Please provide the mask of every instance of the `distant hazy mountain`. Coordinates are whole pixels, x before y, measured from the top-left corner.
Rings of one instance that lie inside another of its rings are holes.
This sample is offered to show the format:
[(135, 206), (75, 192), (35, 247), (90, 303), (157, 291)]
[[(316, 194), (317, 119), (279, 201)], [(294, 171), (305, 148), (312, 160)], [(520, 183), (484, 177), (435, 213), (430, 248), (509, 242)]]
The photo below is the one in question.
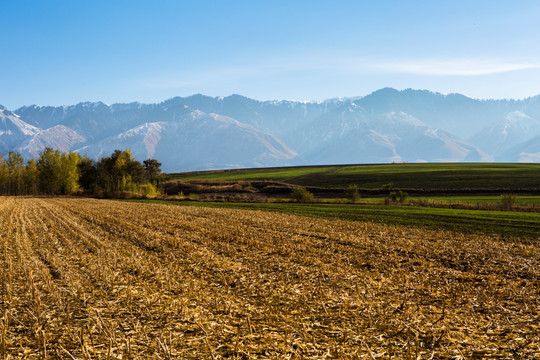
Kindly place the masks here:
[(512, 154), (506, 155), (507, 151), (519, 144), (523, 143), (539, 135), (540, 135), (540, 121), (529, 116), (522, 112), (517, 110), (509, 113), (502, 119), (484, 129), (472, 137), (470, 141), (478, 146), (485, 151), (493, 155), (496, 160), (505, 161), (515, 161)]
[(292, 160), (298, 156), (295, 152), (273, 136), (256, 129), (252, 126), (222, 115), (204, 113), (200, 111), (194, 111), (188, 114), (174, 119), (168, 122), (153, 122), (144, 124), (80, 149), (78, 151), (95, 158), (109, 155), (116, 149), (132, 149), (134, 156), (139, 159), (145, 159), (150, 157), (160, 159), (163, 163), (162, 170), (167, 171), (174, 171), (179, 169), (238, 168), (289, 165), (293, 164)]
[(65, 151), (76, 150), (94, 157), (109, 155), (116, 149), (131, 148), (136, 158), (143, 160), (148, 157), (158, 158), (166, 171), (177, 171), (240, 167), (274, 166), (298, 164), (363, 163), (402, 161), (412, 162), (437, 161), (538, 161), (540, 128), (540, 96), (522, 100), (476, 100), (457, 94), (444, 95), (424, 90), (397, 90), (386, 87), (364, 97), (331, 99), (319, 102), (281, 101), (259, 101), (236, 95), (225, 97), (211, 97), (200, 95), (173, 98), (158, 104), (131, 103), (107, 105), (100, 102), (58, 107), (28, 105), (12, 112), (0, 107), (0, 151), (6, 153), (11, 150), (19, 151), (27, 158), (36, 156), (44, 147), (49, 146)]
[(469, 138), (478, 132), (505, 118), (508, 113), (519, 111), (535, 119), (540, 119), (540, 96), (530, 98), (522, 100), (479, 100), (466, 97), (460, 94), (452, 94), (444, 95), (424, 90), (414, 90), (410, 89), (399, 91), (389, 88), (385, 88), (366, 96), (354, 102), (359, 105), (376, 112), (403, 111), (421, 120), (430, 126), (443, 129), (462, 138)]
[(347, 106), (327, 114), (311, 124), (302, 134), (298, 150), (313, 162), (322, 161), (322, 162), (357, 163), (359, 158), (366, 162), (378, 162), (382, 163), (407, 161), (416, 162), (436, 161), (441, 162), (472, 161), (489, 161), (490, 157), (471, 145), (443, 130), (433, 128), (425, 124), (418, 119), (404, 112), (392, 112), (376, 114), (370, 114), (371, 109), (366, 109), (352, 102)]
[(540, 163), (540, 136), (536, 136), (509, 149), (501, 155), (501, 158), (509, 162), (517, 162), (536, 163)]

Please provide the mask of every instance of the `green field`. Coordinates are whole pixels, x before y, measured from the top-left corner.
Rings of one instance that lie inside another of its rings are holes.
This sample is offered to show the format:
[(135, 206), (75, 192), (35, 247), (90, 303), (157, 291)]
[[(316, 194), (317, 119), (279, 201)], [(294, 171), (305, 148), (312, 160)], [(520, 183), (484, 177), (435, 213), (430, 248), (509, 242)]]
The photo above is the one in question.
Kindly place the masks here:
[(410, 191), (413, 196), (408, 199), (417, 202), (424, 201), (441, 206), (460, 203), (471, 207), (500, 204), (501, 200), (500, 193), (518, 193), (515, 205), (531, 207), (540, 205), (540, 164), (466, 163), (438, 163), (430, 164), (344, 165), (232, 170), (171, 174), (172, 178), (185, 181), (194, 180), (231, 181), (274, 181), (320, 189), (341, 189), (342, 193), (350, 185), (356, 185), (368, 195), (360, 200), (361, 204), (344, 203), (340, 196), (326, 199), (322, 191), (317, 198), (325, 203), (302, 204), (287, 202), (251, 203), (204, 202), (188, 201), (173, 202), (183, 205), (238, 208), (275, 211), (316, 217), (357, 221), (366, 221), (391, 225), (401, 225), (433, 229), (453, 230), (466, 233), (493, 234), (504, 237), (514, 237), (532, 239), (540, 239), (540, 213), (471, 210), (414, 206), (394, 206), (382, 205), (388, 191), (378, 191), (387, 184), (393, 184), (393, 188)]
[[(440, 196), (438, 197), (432, 197), (412, 198), (410, 199), (417, 200), (425, 200), (431, 202), (447, 204), (455, 204), (457, 203), (474, 205), (479, 204), (481, 205), (486, 204), (492, 205), (501, 203), (501, 196)], [(540, 205), (540, 196), (516, 196), (516, 205), (525, 206)]]
[(361, 189), (379, 189), (386, 184), (392, 183), (395, 188), (434, 191), (491, 190), (540, 191), (540, 164), (470, 163), (431, 163), (429, 164), (397, 164), (375, 165), (347, 165), (277, 168), (234, 170), (213, 171), (176, 174), (171, 174), (171, 179), (191, 180), (198, 179), (236, 181), (241, 180), (251, 181), (262, 180), (280, 181), (303, 186), (330, 188), (345, 188), (353, 183)]
[(417, 207), (401, 206), (367, 205), (349, 204), (317, 204), (281, 203), (238, 203), (183, 201), (153, 200), (132, 200), (132, 201), (155, 202), (189, 206), (217, 207), (272, 211), (307, 216), (331, 219), (337, 219), (353, 221), (365, 221), (390, 225), (400, 225), (423, 228), (451, 230), (466, 233), (474, 233), (492, 235), (497, 235), (502, 237), (528, 239), (540, 239), (540, 213), (510, 212)]
[[(445, 205), (452, 204), (464, 204), (473, 206), (478, 205), (495, 205), (501, 203), (501, 196), (427, 196), (423, 197), (409, 197), (408, 200), (415, 201), (425, 201), (428, 203), (437, 205), (441, 204)], [(516, 196), (516, 201), (515, 205), (522, 206), (540, 206), (540, 196)], [(370, 197), (366, 198), (362, 198), (360, 202), (374, 203), (375, 204), (384, 202), (384, 199), (380, 197)], [(332, 199), (328, 199), (330, 202)]]

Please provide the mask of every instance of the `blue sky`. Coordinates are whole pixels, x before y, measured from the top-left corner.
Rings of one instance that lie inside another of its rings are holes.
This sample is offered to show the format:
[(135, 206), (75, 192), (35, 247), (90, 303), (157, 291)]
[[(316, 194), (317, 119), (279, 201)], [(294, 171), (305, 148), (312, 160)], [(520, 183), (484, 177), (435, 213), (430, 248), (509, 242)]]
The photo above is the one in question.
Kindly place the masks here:
[(458, 92), (476, 98), (523, 98), (540, 94), (540, 1), (384, 1), (296, 0), (147, 1), (7, 0), (0, 3), (0, 37), (2, 44), (0, 59), (0, 104), (12, 109), (31, 104), (64, 105), (85, 101), (122, 102), (159, 102), (172, 97), (201, 93), (212, 96), (225, 96), (235, 93), (261, 100), (283, 99), (318, 100), (334, 97), (364, 95), (383, 87), (426, 89), (444, 93)]

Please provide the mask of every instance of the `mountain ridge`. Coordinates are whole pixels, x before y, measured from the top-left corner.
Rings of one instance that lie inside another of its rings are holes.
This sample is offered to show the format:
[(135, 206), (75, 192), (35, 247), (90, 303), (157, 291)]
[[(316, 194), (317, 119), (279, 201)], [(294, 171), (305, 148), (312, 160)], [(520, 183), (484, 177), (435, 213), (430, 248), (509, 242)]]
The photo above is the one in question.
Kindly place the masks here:
[(71, 150), (95, 156), (104, 155), (113, 147), (130, 147), (137, 157), (156, 156), (169, 171), (180, 171), (243, 167), (384, 162), (520, 161), (524, 159), (540, 159), (540, 142), (530, 140), (540, 134), (540, 95), (520, 100), (478, 100), (459, 94), (443, 94), (426, 90), (382, 88), (362, 97), (334, 98), (321, 101), (273, 100), (260, 101), (236, 94), (224, 97), (214, 97), (198, 94), (186, 97), (174, 97), (158, 103), (145, 104), (139, 102), (108, 104), (101, 102), (85, 102), (64, 106), (24, 106), (12, 111), (0, 105), (0, 152), (21, 151), (26, 158), (35, 157), (40, 148), (51, 146), (66, 151)]

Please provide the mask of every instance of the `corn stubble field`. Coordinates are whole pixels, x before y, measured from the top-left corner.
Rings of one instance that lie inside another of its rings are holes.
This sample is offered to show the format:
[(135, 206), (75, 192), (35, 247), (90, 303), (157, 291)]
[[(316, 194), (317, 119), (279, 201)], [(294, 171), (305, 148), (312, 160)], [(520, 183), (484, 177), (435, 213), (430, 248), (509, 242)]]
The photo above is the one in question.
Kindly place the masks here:
[(487, 237), (341, 221), (333, 221), (265, 212), (117, 202), (87, 199), (19, 198), (0, 198), (1, 289), (0, 359), (263, 359), (322, 359), (326, 358), (407, 359), (537, 359), (540, 355), (540, 254), (538, 242), (513, 241)]

